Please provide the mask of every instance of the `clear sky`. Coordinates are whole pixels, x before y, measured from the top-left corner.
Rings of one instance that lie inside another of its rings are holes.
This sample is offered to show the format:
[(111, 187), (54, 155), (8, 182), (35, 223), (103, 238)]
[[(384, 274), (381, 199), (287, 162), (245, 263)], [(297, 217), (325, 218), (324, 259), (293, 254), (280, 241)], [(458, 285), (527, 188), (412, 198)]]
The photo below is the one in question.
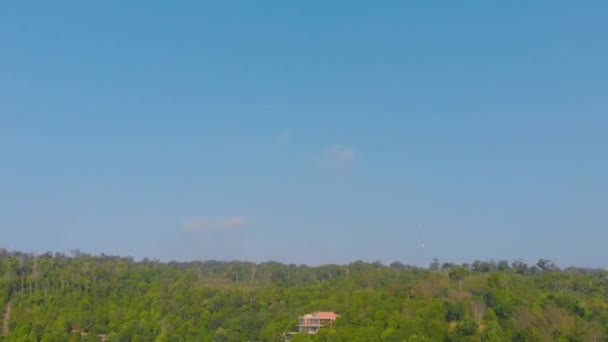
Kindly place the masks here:
[(459, 263), (476, 259), (553, 259), (560, 265), (607, 266), (608, 220), (608, 7), (607, 1), (382, 1), (218, 1), (213, 4), (200, 1), (16, 1), (0, 3), (0, 246), (31, 252), (80, 250), (169, 260), (216, 259), (274, 260), (309, 264), (350, 262), (357, 260), (427, 264), (432, 257)]

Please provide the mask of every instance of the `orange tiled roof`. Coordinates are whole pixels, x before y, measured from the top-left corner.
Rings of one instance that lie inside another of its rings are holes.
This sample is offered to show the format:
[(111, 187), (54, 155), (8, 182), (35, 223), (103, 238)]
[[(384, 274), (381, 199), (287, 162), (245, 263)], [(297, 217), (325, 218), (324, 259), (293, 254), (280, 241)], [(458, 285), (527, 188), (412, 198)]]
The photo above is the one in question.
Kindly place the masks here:
[(316, 318), (329, 319), (335, 319), (339, 316), (334, 312), (330, 311), (319, 311), (314, 313), (314, 317)]

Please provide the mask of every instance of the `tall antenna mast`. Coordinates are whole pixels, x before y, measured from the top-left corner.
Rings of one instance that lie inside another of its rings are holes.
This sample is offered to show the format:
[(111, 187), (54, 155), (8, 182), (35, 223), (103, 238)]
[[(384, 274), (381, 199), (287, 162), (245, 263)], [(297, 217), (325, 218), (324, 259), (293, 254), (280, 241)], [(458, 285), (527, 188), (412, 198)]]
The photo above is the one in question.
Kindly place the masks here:
[(419, 248), (420, 246), (422, 260), (421, 260), (423, 265), (421, 266), (429, 266), (424, 264), (428, 261), (426, 259), (425, 248), (424, 237), (425, 239), (424, 230), (424, 226), (421, 224), (418, 225), (419, 233)]
[(424, 226), (421, 224), (418, 225), (419, 230), (419, 234), (420, 246), (423, 250), (425, 246), (424, 243)]

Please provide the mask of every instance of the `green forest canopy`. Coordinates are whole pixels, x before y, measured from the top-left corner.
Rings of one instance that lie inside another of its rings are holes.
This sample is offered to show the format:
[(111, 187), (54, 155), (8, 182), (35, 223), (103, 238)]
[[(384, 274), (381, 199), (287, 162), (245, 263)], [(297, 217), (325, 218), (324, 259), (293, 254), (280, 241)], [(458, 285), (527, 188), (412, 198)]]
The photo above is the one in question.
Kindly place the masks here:
[(285, 332), (295, 330), (298, 316), (319, 310), (335, 311), (341, 315), (336, 323), (313, 336), (297, 335), (293, 341), (608, 341), (608, 272), (601, 270), (570, 268), (562, 270), (549, 260), (542, 259), (533, 267), (521, 261), (476, 261), (470, 264), (459, 265), (434, 261), (427, 270), (395, 262), (388, 266), (378, 263), (355, 262), (347, 265), (310, 266), (267, 262), (257, 264), (249, 262), (162, 262), (146, 259), (136, 262), (131, 258), (104, 255), (94, 256), (74, 251), (72, 255), (52, 254), (34, 255), (1, 250), (0, 255), (0, 295), (3, 305), (3, 332), (0, 339), (11, 341), (201, 341), (283, 341)]

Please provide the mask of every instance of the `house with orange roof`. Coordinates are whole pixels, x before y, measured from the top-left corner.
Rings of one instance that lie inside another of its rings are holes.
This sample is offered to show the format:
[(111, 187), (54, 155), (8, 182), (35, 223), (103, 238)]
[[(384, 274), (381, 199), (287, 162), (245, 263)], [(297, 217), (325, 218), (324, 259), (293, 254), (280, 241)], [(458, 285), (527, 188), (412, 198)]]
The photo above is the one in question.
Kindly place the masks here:
[(336, 321), (339, 315), (332, 311), (318, 311), (311, 314), (307, 314), (303, 316), (299, 317), (298, 332), (290, 332), (286, 333), (285, 337), (285, 341), (289, 341), (292, 336), (299, 333), (305, 332), (309, 334), (316, 334), (323, 327), (331, 324)]

